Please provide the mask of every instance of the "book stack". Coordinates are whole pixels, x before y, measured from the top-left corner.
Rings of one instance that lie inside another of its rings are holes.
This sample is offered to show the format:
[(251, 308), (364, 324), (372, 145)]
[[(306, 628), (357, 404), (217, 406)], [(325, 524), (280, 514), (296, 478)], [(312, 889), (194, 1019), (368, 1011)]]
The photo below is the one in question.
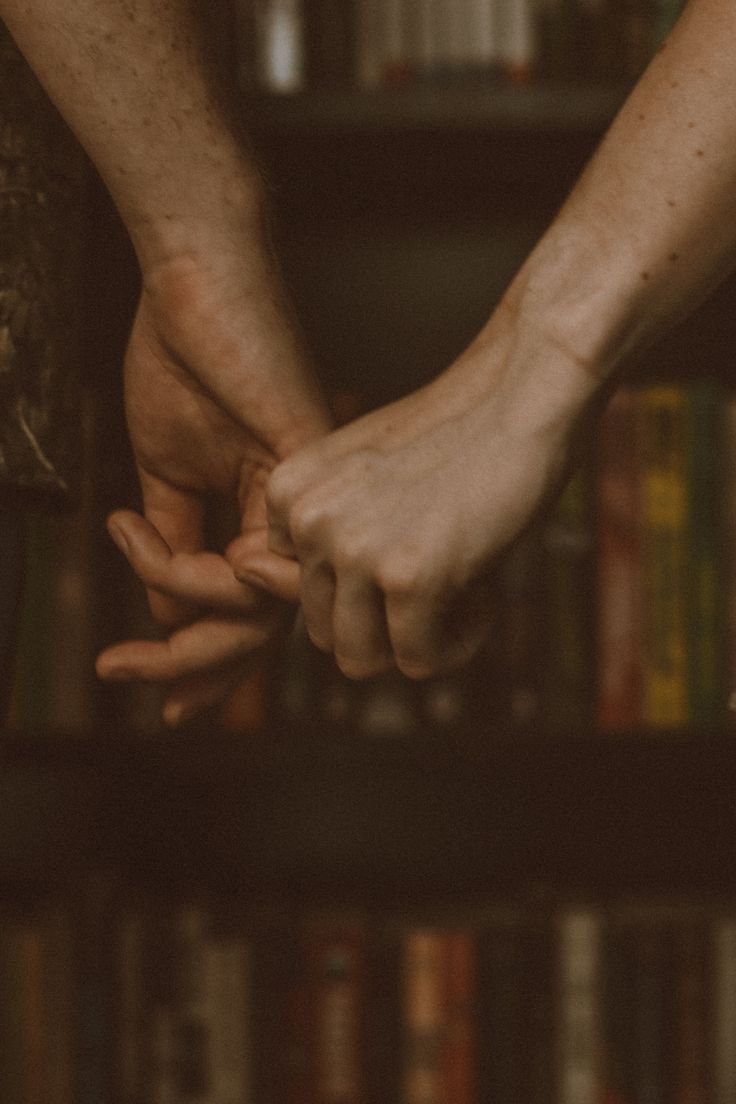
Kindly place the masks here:
[(628, 0), (624, 4), (605, 0), (234, 0), (240, 48), (239, 70), (242, 86), (278, 93), (292, 93), (319, 87), (354, 87), (368, 89), (400, 85), (426, 79), (439, 80), (479, 76), (517, 84), (540, 78), (563, 80), (632, 80), (641, 72), (678, 16), (682, 0)]
[(709, 911), (687, 902), (629, 902), (603, 907), (590, 902), (476, 904), (471, 908), (396, 911), (264, 901), (228, 902), (213, 898), (127, 898), (107, 879), (85, 887), (73, 903), (56, 901), (5, 907), (0, 915), (0, 1012), (3, 1046), (0, 1050), (0, 1093), (19, 1104), (90, 1104), (105, 1100), (214, 1104), (372, 1104), (389, 1100), (409, 1104), (519, 1104), (595, 1104), (599, 1101), (687, 1100), (731, 1104), (736, 1093), (736, 917), (725, 907)]

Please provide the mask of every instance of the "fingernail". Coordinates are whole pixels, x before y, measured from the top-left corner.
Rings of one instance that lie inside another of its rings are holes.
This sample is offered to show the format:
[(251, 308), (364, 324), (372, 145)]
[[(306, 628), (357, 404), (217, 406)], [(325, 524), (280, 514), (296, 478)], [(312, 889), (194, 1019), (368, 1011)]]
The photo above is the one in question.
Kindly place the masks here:
[(129, 545), (126, 537), (120, 528), (114, 524), (110, 524), (107, 528), (112, 539), (120, 551), (127, 557), (129, 554)]

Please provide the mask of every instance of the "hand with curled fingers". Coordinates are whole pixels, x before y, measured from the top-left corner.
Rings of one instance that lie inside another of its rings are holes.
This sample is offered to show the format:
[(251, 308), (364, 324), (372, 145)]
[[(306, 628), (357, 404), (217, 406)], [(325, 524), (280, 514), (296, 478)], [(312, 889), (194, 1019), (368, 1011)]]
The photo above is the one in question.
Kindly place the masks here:
[(108, 518), (108, 531), (148, 591), (157, 622), (167, 631), (164, 639), (127, 641), (109, 647), (98, 659), (98, 673), (107, 680), (142, 680), (160, 683), (167, 688), (163, 717), (172, 727), (225, 699), (267, 650), (289, 619), (289, 605), (274, 600), (271, 596), (238, 583), (221, 555), (206, 551), (194, 552), (173, 549), (148, 520), (133, 511), (117, 511)]
[[(552, 384), (537, 376), (531, 391), (524, 380), (515, 381), (510, 358), (498, 355), (499, 343), (481, 338), (445, 373), (428, 386), (314, 442), (277, 466), (269, 480), (270, 551), (299, 561), (291, 566), (291, 593), (300, 592), (307, 629), (315, 645), (334, 654), (343, 673), (355, 678), (369, 677), (395, 665), (408, 677), (421, 678), (445, 672), (471, 659), (487, 635), (490, 621), (491, 577), (496, 559), (523, 529), (558, 485), (567, 460), (577, 398), (562, 401), (561, 375)], [(237, 556), (229, 553), (237, 577), (288, 594), (288, 567), (275, 573), (268, 555)], [(566, 390), (569, 397), (585, 388), (575, 379)]]
[(109, 532), (147, 588), (152, 616), (169, 634), (165, 640), (121, 642), (103, 651), (96, 665), (101, 678), (113, 680), (138, 679), (159, 682), (169, 687), (163, 717), (172, 725), (224, 699), (253, 661), (267, 649), (288, 621), (288, 608), (282, 598), (237, 581), (222, 551), (207, 545), (207, 505), (213, 500), (225, 501), (237, 518), (231, 547), (239, 556), (260, 555), (276, 579), (292, 566), (267, 549), (266, 484), (272, 468), (294, 449), (324, 432), (329, 422), (277, 277), (265, 269), (254, 276), (252, 266), (245, 275), (239, 261), (226, 272), (195, 268), (188, 262), (157, 273), (145, 284), (125, 359), (125, 390), (127, 421), (142, 492), (145, 518), (128, 510), (114, 513), (108, 521)]

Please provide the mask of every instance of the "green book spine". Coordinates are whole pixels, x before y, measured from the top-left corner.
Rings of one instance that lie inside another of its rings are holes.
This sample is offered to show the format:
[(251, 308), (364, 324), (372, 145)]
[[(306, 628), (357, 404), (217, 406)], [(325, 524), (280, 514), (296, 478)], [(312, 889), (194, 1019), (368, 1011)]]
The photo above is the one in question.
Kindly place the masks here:
[(579, 728), (589, 724), (592, 718), (594, 671), (592, 640), (593, 585), (591, 576), (592, 558), (592, 541), (590, 507), (590, 483), (587, 473), (580, 470), (569, 481), (544, 531), (543, 539), (544, 603), (546, 658), (543, 668), (542, 711), (546, 724), (556, 729)]
[(634, 1002), (633, 936), (629, 925), (609, 920), (603, 951), (603, 971), (604, 979), (602, 988), (603, 1056), (605, 1099), (622, 1104), (634, 1104), (631, 1082), (632, 1076), (632, 1066), (633, 1034), (635, 1029)]
[(29, 514), (26, 550), (24, 591), (21, 602), (20, 619), (11, 694), (10, 726), (22, 731), (42, 730), (47, 726), (49, 718), (49, 641), (52, 630), (51, 619), (52, 595), (58, 573), (55, 555), (58, 519), (40, 509)]
[(535, 525), (518, 540), (504, 557), (500, 574), (500, 608), (499, 628), (502, 642), (502, 659), (507, 712), (510, 723), (523, 727), (539, 722), (541, 706), (541, 673), (544, 668), (543, 642), (539, 619), (543, 601), (542, 543), (539, 526)]
[(642, 907), (611, 916), (605, 942), (604, 1031), (607, 1101), (625, 1104), (666, 1104), (666, 1070), (670, 996), (668, 989), (670, 962), (667, 936), (670, 922), (655, 910)]
[(549, 924), (538, 920), (524, 910), (510, 909), (488, 917), (479, 932), (478, 1079), (482, 1088), (481, 1099), (500, 1104), (516, 1104), (521, 1101), (537, 1104), (551, 1104), (554, 1098), (556, 1003), (554, 960), (554, 938)]
[(2, 996), (0, 1008), (0, 1098), (4, 1101), (22, 1101), (26, 1093), (25, 1072), (30, 1056), (26, 1031), (27, 1010), (25, 996), (27, 987), (23, 949), (23, 923), (20, 917), (4, 910), (0, 916), (0, 992)]

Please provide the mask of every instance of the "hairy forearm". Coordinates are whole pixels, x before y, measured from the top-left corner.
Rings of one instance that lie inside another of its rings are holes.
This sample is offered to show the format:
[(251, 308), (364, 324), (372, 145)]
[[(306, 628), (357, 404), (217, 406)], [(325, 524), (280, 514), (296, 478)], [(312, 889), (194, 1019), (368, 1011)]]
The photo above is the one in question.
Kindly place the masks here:
[(210, 58), (200, 20), (207, 19), (207, 6), (192, 0), (23, 0), (0, 0), (0, 14), (35, 72), (99, 170), (127, 226), (144, 267), (197, 249), (202, 240), (211, 248), (229, 249), (240, 233), (259, 221), (260, 190), (256, 172), (226, 106), (215, 63)]
[(580, 368), (575, 385), (576, 401), (692, 309), (729, 273), (736, 261), (736, 69), (736, 8), (731, 0), (691, 0), (674, 31), (633, 92), (559, 214), (515, 279), (490, 329), (512, 324), (518, 347), (533, 357), (557, 357)]

